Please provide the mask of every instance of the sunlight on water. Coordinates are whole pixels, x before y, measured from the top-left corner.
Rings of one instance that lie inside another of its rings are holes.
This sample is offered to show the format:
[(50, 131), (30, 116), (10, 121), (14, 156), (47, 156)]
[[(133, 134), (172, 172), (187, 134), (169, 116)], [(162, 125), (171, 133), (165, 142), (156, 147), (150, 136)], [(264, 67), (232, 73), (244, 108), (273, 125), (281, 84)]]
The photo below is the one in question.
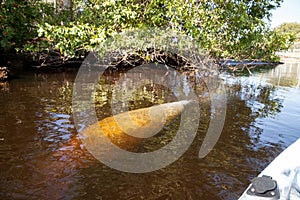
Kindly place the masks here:
[[(236, 199), (246, 187), (251, 179), (255, 176), (282, 151), (300, 136), (300, 91), (299, 87), (300, 73), (299, 64), (292, 63), (279, 66), (264, 73), (238, 77), (233, 75), (223, 74), (222, 79), (226, 82), (227, 96), (227, 106), (226, 121), (220, 139), (212, 151), (203, 159), (198, 158), (199, 149), (206, 133), (212, 112), (207, 89), (200, 75), (176, 77), (173, 90), (168, 89), (151, 83), (141, 88), (136, 88), (136, 92), (127, 98), (130, 111), (162, 103), (175, 102), (178, 94), (190, 92), (186, 84), (190, 83), (197, 92), (201, 113), (199, 126), (196, 138), (187, 152), (174, 163), (160, 170), (151, 173), (141, 174), (133, 174), (120, 172), (103, 165), (90, 154), (78, 138), (74, 125), (71, 107), (72, 95), (72, 86), (77, 72), (54, 73), (48, 74), (27, 74), (0, 86), (2, 112), (0, 112), (0, 118), (4, 119), (0, 125), (0, 160), (1, 164), (0, 177), (0, 199), (7, 199), (169, 199), (224, 199), (229, 200)], [(96, 111), (99, 120), (112, 116), (111, 99), (122, 95), (122, 88), (114, 88), (114, 83), (122, 74), (109, 74), (100, 80), (95, 95)], [(151, 151), (164, 146), (174, 137), (180, 123), (179, 117), (173, 121), (154, 137), (135, 146), (129, 150)], [(126, 104), (116, 101), (114, 113), (126, 112)], [(131, 77), (127, 77), (123, 84), (129, 84)], [(82, 111), (82, 116), (88, 116), (88, 112)]]

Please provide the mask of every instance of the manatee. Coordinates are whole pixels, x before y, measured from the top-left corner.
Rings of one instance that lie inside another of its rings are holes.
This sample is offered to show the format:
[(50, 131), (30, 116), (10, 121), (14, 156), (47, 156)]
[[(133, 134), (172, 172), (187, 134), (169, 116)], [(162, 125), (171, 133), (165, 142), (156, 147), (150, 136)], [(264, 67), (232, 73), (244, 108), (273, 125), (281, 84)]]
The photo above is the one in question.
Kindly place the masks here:
[(165, 125), (169, 123), (181, 114), (185, 106), (191, 101), (183, 100), (178, 102), (166, 103), (162, 104), (121, 113), (110, 117), (105, 118), (96, 123), (89, 126), (83, 130), (80, 134), (81, 139), (83, 140), (86, 145), (93, 146), (99, 144), (99, 140), (103, 140), (109, 138), (111, 142), (122, 147), (126, 146), (137, 145), (141, 141), (146, 138), (152, 137), (160, 131)]
[[(48, 157), (44, 158), (39, 161), (35, 160), (34, 161), (27, 163), (41, 174), (42, 179), (37, 178), (31, 181), (41, 184), (44, 191), (51, 191), (49, 198), (56, 199), (62, 197), (68, 189), (70, 187), (79, 180), (76, 177), (79, 169), (87, 168), (98, 163), (91, 153), (88, 152), (87, 145), (97, 149), (97, 144), (99, 147), (99, 139), (107, 139), (111, 141), (115, 144), (118, 143), (125, 144), (129, 143), (134, 146), (138, 145), (140, 141), (157, 133), (165, 124), (169, 123), (183, 112), (184, 108), (190, 101), (185, 100), (176, 102), (157, 105), (151, 107), (139, 109), (121, 113), (110, 117), (105, 118), (87, 127), (80, 133), (81, 137), (72, 137), (69, 142), (65, 144), (55, 152)], [(112, 151), (111, 153), (109, 148), (100, 153), (105, 153), (105, 156), (113, 158)]]
[[(71, 138), (69, 142), (55, 152), (51, 157), (56, 158), (56, 162), (60, 162), (64, 163), (67, 161), (68, 165), (72, 163), (75, 168), (80, 167), (85, 167), (91, 162), (86, 162), (93, 159), (87, 150), (101, 148), (100, 151), (108, 156), (112, 156), (109, 147), (100, 146), (102, 140), (110, 141), (114, 144), (126, 150), (131, 150), (140, 145), (142, 140), (152, 136), (159, 132), (163, 127), (177, 117), (183, 112), (185, 106), (192, 101), (183, 100), (181, 101), (161, 104), (150, 107), (138, 109), (122, 113), (105, 118), (87, 127), (77, 136)], [(54, 165), (59, 166), (59, 163)], [(84, 161), (80, 161), (82, 158)]]

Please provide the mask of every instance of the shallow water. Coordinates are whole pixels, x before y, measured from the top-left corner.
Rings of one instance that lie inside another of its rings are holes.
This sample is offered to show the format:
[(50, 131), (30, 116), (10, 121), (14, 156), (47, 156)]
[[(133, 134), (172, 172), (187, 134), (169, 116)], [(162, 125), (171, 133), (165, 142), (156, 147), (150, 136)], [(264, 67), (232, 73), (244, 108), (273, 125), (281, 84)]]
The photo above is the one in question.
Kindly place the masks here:
[[(194, 87), (199, 97), (201, 115), (197, 135), (188, 150), (176, 161), (167, 167), (153, 172), (142, 174), (135, 174), (117, 171), (106, 166), (93, 157), (76, 138), (77, 132), (75, 128), (72, 113), (72, 90), (77, 71), (43, 74), (25, 73), (18, 78), (1, 84), (0, 141), (0, 199), (7, 199), (224, 199), (228, 200), (237, 199), (252, 179), (263, 169), (281, 152), (288, 146), (300, 137), (300, 64), (285, 64), (263, 73), (259, 73), (248, 76), (221, 75), (227, 89), (227, 107), (226, 118), (222, 133), (217, 143), (211, 152), (205, 158), (199, 159), (198, 153), (208, 128), (209, 121), (212, 113), (210, 102), (207, 98), (207, 91), (197, 76), (188, 79), (184, 76), (177, 77), (167, 76), (176, 79), (173, 90), (150, 83), (145, 87), (137, 88), (137, 92), (127, 98), (129, 105), (129, 109), (134, 109), (146, 107), (156, 104), (175, 101), (177, 93), (188, 92), (185, 86), (188, 82)], [(123, 93), (114, 87), (121, 74), (109, 74), (100, 79), (100, 85), (95, 95), (96, 111), (99, 120), (111, 115), (111, 99)], [(133, 151), (146, 151), (160, 148), (171, 140), (180, 122), (177, 118), (174, 123), (166, 126), (158, 136), (136, 146), (127, 147)], [(114, 104), (114, 112), (121, 112), (126, 110), (126, 105), (121, 101)], [(130, 86), (130, 81), (133, 77), (127, 76), (123, 84), (125, 88)]]

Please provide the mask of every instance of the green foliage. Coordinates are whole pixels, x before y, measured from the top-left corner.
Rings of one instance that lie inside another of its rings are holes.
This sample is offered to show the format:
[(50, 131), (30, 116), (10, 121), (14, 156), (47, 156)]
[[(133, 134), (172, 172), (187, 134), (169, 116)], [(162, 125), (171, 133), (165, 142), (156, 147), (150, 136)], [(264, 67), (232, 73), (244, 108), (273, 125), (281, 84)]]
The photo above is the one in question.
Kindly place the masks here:
[(297, 22), (293, 23), (284, 23), (274, 29), (277, 31), (277, 32), (285, 34), (290, 34), (294, 36), (297, 41), (300, 41), (300, 23), (296, 23)]
[[(27, 33), (35, 31), (31, 36), (38, 36), (38, 40), (31, 41), (24, 46), (24, 51), (35, 52), (59, 52), (64, 60), (72, 58), (84, 56), (86, 52), (101, 44), (107, 38), (129, 29), (156, 27), (178, 31), (191, 37), (197, 42), (200, 47), (206, 50), (212, 55), (220, 58), (249, 59), (257, 59), (276, 60), (274, 52), (287, 48), (293, 39), (289, 34), (283, 34), (270, 30), (266, 25), (265, 20), (271, 16), (271, 10), (279, 6), (282, 0), (262, 0), (258, 1), (250, 0), (216, 0), (212, 1), (208, 0), (191, 0), (187, 1), (177, 0), (170, 1), (162, 0), (153, 0), (149, 1), (143, 0), (94, 0), (84, 1), (74, 0), (71, 9), (66, 10), (52, 11), (52, 14), (47, 14), (36, 22), (26, 19), (31, 26), (31, 31), (25, 30), (22, 32)], [(15, 38), (7, 36), (6, 41), (11, 41)], [(7, 28), (21, 25), (12, 23), (14, 26), (6, 26)], [(30, 1), (32, 5), (37, 4)], [(9, 2), (5, 0), (5, 4)]]
[(47, 15), (52, 15), (50, 14), (53, 9), (51, 5), (42, 3), (38, 1), (30, 0), (26, 1), (18, 0), (5, 0), (0, 3), (1, 7), (0, 8), (0, 40), (1, 48), (7, 49), (13, 47), (18, 47), (25, 43), (28, 40), (33, 38), (37, 36), (35, 25), (44, 20), (48, 20)]
[(56, 25), (52, 25), (45, 23), (38, 26), (38, 37), (43, 38), (36, 43), (29, 43), (24, 45), (24, 50), (37, 53), (40, 52), (48, 53), (55, 52), (59, 52), (65, 61), (66, 60), (72, 58), (76, 58), (81, 57), (88, 51), (102, 43), (104, 39), (104, 33), (102, 28), (97, 27), (93, 25), (86, 24), (72, 23), (64, 26)]

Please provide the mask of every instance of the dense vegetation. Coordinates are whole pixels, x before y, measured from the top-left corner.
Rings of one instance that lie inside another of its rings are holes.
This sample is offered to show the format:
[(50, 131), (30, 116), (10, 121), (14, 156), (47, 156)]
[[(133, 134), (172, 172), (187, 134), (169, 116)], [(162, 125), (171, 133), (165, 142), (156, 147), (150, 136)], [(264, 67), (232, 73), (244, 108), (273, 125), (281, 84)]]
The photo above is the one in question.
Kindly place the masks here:
[(265, 22), (271, 15), (271, 10), (279, 7), (282, 0), (230, 0), (226, 1), (220, 0), (191, 0), (187, 1), (177, 0), (170, 1), (162, 0), (85, 0), (82, 1), (72, 0), (56, 1), (56, 5), (35, 0), (1, 0), (0, 18), (1, 22), (0, 39), (2, 52), (12, 48), (22, 53), (28, 53), (41, 63), (49, 61), (49, 57), (54, 56), (66, 61), (74, 59), (83, 58), (87, 52), (100, 45), (109, 37), (113, 37), (115, 33), (119, 33), (129, 29), (139, 28), (160, 27), (178, 31), (190, 36), (196, 41), (201, 48), (206, 50), (212, 55), (219, 58), (250, 59), (276, 60), (275, 52), (289, 47), (293, 39), (290, 33), (280, 32), (271, 30)]
[(299, 23), (293, 22), (295, 23), (284, 23), (277, 27), (276, 26), (276, 31), (278, 31), (278, 32), (286, 34), (287, 33), (294, 35), (294, 36), (296, 40), (296, 41), (300, 42), (300, 23)]

